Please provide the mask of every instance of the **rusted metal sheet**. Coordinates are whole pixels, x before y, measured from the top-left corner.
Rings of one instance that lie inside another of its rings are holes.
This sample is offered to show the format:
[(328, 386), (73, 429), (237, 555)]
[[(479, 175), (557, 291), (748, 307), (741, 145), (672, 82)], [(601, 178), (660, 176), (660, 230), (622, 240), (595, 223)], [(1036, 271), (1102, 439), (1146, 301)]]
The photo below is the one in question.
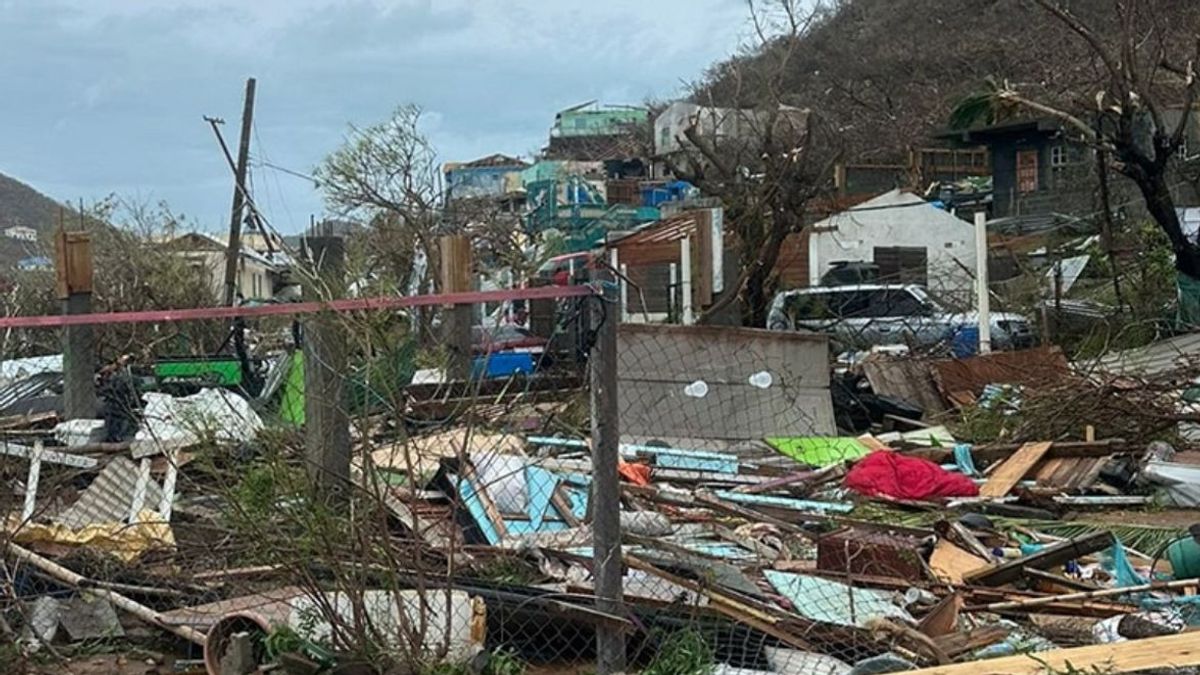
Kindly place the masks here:
[(1070, 373), (1068, 361), (1058, 347), (1040, 347), (1034, 349), (1011, 352), (999, 352), (967, 359), (950, 359), (934, 361), (931, 365), (934, 379), (944, 396), (949, 400), (959, 405), (974, 401), (988, 384), (1015, 384), (1035, 388), (1068, 377)]
[(919, 550), (921, 540), (915, 536), (848, 528), (833, 532), (820, 538), (818, 542), (817, 569), (856, 575), (895, 577), (917, 580), (924, 578), (925, 574)]
[(862, 365), (863, 372), (876, 394), (894, 398), (917, 405), (924, 409), (926, 416), (931, 416), (945, 412), (948, 408), (938, 391), (928, 362), (917, 359), (900, 359), (896, 360), (868, 359)]

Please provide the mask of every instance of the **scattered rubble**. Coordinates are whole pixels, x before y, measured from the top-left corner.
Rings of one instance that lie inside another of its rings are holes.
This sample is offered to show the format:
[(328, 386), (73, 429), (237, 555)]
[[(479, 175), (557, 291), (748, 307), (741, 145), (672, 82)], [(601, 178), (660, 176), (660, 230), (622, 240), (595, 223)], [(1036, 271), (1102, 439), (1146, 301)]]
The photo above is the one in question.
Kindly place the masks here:
[[(208, 389), (188, 398), (149, 393), (141, 427), (130, 444), (104, 443), (97, 424), (37, 422), (2, 447), (8, 462), (26, 467), (23, 517), (10, 514), (6, 555), (15, 568), (51, 583), (54, 591), (28, 598), (19, 631), (31, 645), (129, 635), (130, 618), (199, 646), (209, 673), (244, 672), (266, 663), (337, 663), (337, 624), (363, 622), (398, 641), (390, 648), (435, 651), (448, 661), (470, 662), (504, 647), (535, 663), (563, 656), (521, 625), (555, 626), (556, 640), (592, 640), (597, 626), (621, 626), (630, 637), (632, 662), (644, 661), (662, 632), (704, 626), (718, 673), (750, 673), (963, 672), (1013, 672), (1040, 672), (1043, 664), (1126, 672), (1154, 665), (1200, 666), (1189, 642), (1200, 575), (1200, 528), (1164, 530), (1153, 549), (1094, 518), (1112, 509), (1143, 505), (1195, 508), (1200, 500), (1200, 466), (1135, 425), (1131, 438), (1096, 436), (1122, 421), (1090, 418), (1084, 409), (1076, 433), (1037, 437), (1030, 416), (1047, 392), (1104, 390), (1109, 397), (1172, 397), (1177, 391), (1123, 371), (1120, 383), (1068, 366), (1059, 352), (1040, 350), (947, 362), (911, 355), (872, 356), (852, 367), (883, 394), (928, 413), (882, 418), (858, 437), (798, 433), (795, 418), (771, 413), (778, 426), (756, 438), (722, 437), (691, 445), (651, 438), (649, 425), (621, 446), (624, 611), (603, 613), (593, 603), (591, 439), (581, 434), (510, 431), (511, 417), (488, 415), (495, 422), (393, 425), (381, 417), (357, 436), (354, 482), (364, 495), (378, 496), (396, 541), (419, 552), (383, 569), (363, 567), (358, 590), (298, 584), (287, 563), (194, 568), (186, 580), (171, 572), (171, 552), (181, 545), (176, 530), (218, 525), (223, 491), (177, 459), (201, 445), (227, 450), (253, 444), (270, 424), (238, 393)], [(1000, 436), (976, 440), (964, 422), (992, 385), (1020, 385), (1021, 404), (1005, 413)], [(85, 575), (79, 553), (101, 556), (127, 574), (109, 580)], [(788, 378), (779, 372), (741, 385), (767, 397)], [(684, 390), (693, 383), (660, 361), (656, 378)], [(686, 419), (664, 418), (664, 438), (687, 436)], [(1052, 377), (1035, 376), (1001, 363), (1043, 364)], [(430, 576), (421, 559), (455, 570), (452, 577)], [(734, 367), (726, 363), (717, 391), (734, 388)], [(401, 645), (405, 625), (435, 625)], [(543, 420), (563, 408), (547, 406), (521, 412)], [(829, 395), (819, 380), (800, 396)], [(52, 483), (46, 476), (68, 473), (84, 480)], [(396, 591), (373, 586), (384, 572)], [(792, 362), (792, 370), (808, 377), (810, 364)], [(486, 570), (500, 564), (513, 570), (497, 577)], [(297, 508), (285, 499), (267, 504), (273, 509)], [(1086, 528), (1068, 536), (1052, 525)], [(673, 328), (673, 344), (689, 345)]]

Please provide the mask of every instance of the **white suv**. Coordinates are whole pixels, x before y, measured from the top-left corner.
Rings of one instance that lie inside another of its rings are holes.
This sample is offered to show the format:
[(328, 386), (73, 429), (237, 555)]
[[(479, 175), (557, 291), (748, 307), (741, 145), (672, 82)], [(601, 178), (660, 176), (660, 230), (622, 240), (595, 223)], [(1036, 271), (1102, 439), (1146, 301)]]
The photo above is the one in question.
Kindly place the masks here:
[[(869, 284), (810, 288), (781, 292), (774, 298), (768, 316), (766, 327), (773, 330), (805, 329), (830, 334), (842, 348), (868, 348), (875, 345), (906, 344), (917, 347), (948, 343), (962, 329), (978, 326), (978, 315), (974, 313), (952, 313), (943, 308), (919, 285)], [(1035, 336), (1027, 319), (1019, 314), (992, 313), (990, 318), (992, 346), (998, 349), (1021, 349), (1035, 346)]]

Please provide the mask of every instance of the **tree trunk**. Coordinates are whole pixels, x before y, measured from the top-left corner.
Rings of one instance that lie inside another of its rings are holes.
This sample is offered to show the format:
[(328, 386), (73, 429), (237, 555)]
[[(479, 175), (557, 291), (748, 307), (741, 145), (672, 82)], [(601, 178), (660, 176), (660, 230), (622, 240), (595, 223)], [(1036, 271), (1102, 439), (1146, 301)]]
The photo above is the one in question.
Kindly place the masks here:
[(760, 249), (755, 259), (751, 262), (752, 268), (746, 282), (744, 297), (746, 304), (744, 325), (759, 328), (765, 327), (771, 299), (768, 284), (777, 262), (784, 241), (791, 231), (789, 221), (776, 214), (771, 225), (767, 240)]
[(1200, 247), (1194, 239), (1189, 239), (1183, 230), (1165, 174), (1160, 172), (1153, 175), (1145, 176), (1135, 180), (1144, 197), (1148, 212), (1168, 237), (1175, 255), (1175, 266), (1178, 271), (1194, 279), (1200, 280)]
[(1200, 325), (1200, 248), (1195, 239), (1184, 233), (1164, 171), (1159, 171), (1134, 179), (1143, 193), (1148, 211), (1170, 240), (1175, 257), (1175, 267), (1177, 271), (1177, 321), (1181, 326), (1192, 328)]

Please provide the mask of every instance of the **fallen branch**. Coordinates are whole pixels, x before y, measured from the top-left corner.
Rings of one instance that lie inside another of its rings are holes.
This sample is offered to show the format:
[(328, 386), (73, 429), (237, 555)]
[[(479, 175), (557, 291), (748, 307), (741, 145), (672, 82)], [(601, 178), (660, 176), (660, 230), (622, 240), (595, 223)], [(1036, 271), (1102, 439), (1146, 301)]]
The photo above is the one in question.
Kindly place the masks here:
[(206, 639), (204, 634), (188, 626), (173, 625), (160, 614), (152, 609), (116, 592), (100, 587), (93, 581), (23, 547), (10, 543), (8, 549), (16, 559), (32, 566), (52, 577), (68, 585), (78, 588), (86, 588), (90, 593), (108, 600), (115, 606), (147, 622), (201, 646), (205, 645)]
[(967, 607), (965, 611), (981, 611), (994, 612), (1030, 608), (1057, 602), (1066, 602), (1124, 595), (1130, 593), (1182, 589), (1200, 587), (1200, 578), (1193, 578), (1166, 582), (1154, 582), (1141, 585), (1119, 588), (1103, 589), (1043, 597), (1017, 601), (993, 603), (986, 605)]

